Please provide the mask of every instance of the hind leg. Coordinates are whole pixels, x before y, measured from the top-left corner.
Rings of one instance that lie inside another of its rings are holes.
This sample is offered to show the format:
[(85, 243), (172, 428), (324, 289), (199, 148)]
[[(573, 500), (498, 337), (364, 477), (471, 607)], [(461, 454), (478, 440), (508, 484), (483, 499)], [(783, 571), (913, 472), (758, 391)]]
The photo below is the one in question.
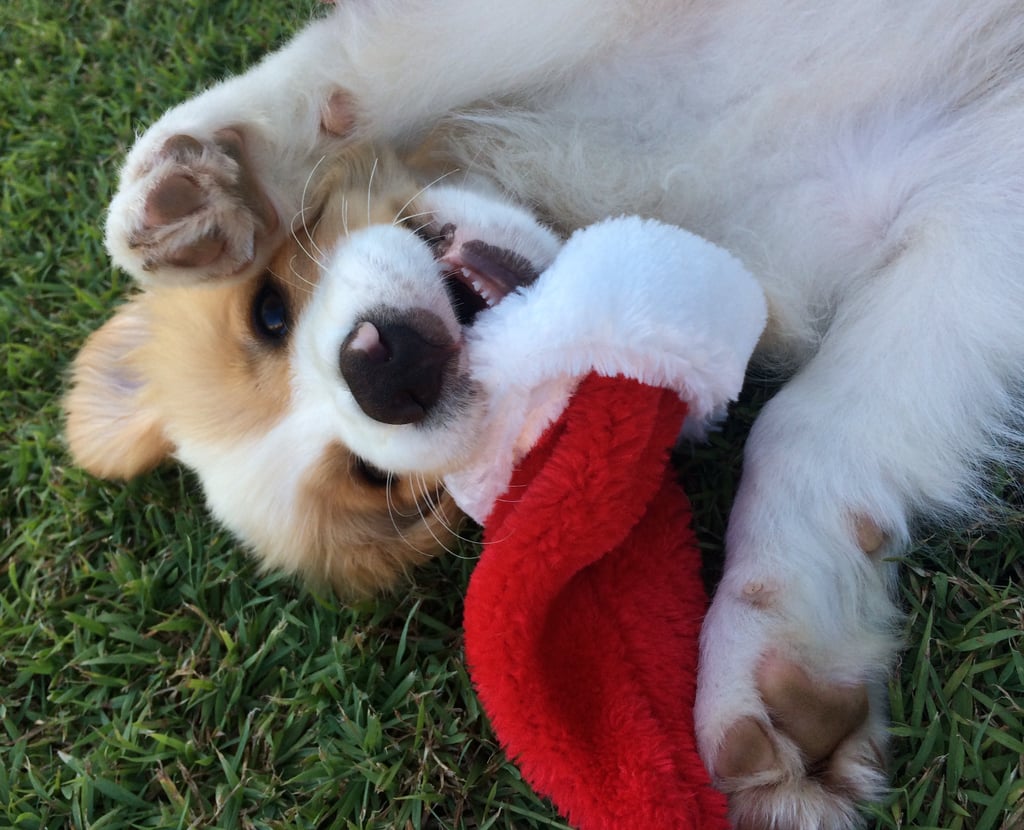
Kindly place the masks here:
[(861, 293), (846, 298), (817, 355), (764, 409), (748, 440), (743, 479), (730, 522), (725, 573), (704, 626), (696, 718), (701, 751), (718, 784), (727, 792), (737, 828), (792, 830), (858, 827), (858, 803), (878, 797), (885, 788), (886, 681), (897, 651), (899, 616), (890, 596), (894, 568), (885, 558), (905, 546), (911, 515), (949, 513), (966, 507), (1012, 407), (1011, 380), (1024, 351), (1022, 302), (1009, 295), (1011, 264), (995, 262), (985, 271), (956, 231), (936, 232), (906, 250)]

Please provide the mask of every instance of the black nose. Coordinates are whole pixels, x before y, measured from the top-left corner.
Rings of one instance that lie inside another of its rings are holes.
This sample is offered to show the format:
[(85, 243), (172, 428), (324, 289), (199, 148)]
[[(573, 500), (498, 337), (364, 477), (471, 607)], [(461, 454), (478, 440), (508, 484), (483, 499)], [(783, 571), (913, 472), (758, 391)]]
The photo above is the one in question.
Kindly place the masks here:
[(360, 408), (374, 420), (389, 424), (407, 424), (422, 421), (441, 398), (446, 376), (458, 349), (438, 318), (426, 311), (397, 320), (363, 320), (355, 325), (341, 347), (339, 365), (342, 376)]

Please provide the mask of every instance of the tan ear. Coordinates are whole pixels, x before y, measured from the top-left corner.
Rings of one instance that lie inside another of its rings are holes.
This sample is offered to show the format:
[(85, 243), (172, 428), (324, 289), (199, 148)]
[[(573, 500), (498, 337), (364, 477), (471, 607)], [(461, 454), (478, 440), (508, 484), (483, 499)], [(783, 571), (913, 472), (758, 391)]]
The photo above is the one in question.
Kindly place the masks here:
[(75, 462), (96, 476), (107, 478), (131, 478), (155, 466), (173, 451), (173, 446), (164, 435), (159, 416), (145, 400), (145, 380), (134, 358), (150, 336), (144, 300), (140, 296), (121, 307), (112, 319), (89, 337), (73, 364), (70, 390), (65, 399), (66, 434), (70, 450)]

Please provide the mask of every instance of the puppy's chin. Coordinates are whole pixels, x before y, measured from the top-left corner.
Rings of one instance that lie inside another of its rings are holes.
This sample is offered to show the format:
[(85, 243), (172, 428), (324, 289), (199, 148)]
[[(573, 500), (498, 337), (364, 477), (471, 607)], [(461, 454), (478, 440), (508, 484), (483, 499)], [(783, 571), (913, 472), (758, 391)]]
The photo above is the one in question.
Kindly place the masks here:
[[(443, 489), (429, 476), (400, 476), (380, 473), (337, 441), (275, 448), (273, 439), (314, 426), (295, 416), (278, 435), (224, 455), (216, 465), (207, 458), (201, 475), (212, 512), (256, 553), (264, 568), (292, 572), (314, 587), (328, 588), (344, 599), (361, 598), (389, 590), (413, 569), (452, 546), (463, 517)], [(229, 478), (237, 482), (242, 476), (248, 483), (246, 487), (230, 486)]]

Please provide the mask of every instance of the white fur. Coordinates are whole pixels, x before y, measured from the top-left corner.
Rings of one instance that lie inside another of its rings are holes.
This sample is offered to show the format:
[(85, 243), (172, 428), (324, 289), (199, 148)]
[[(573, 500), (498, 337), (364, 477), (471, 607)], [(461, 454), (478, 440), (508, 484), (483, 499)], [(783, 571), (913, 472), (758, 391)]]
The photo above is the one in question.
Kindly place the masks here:
[(412, 426), (379, 423), (365, 416), (346, 386), (339, 382), (338, 357), (342, 342), (367, 311), (384, 306), (397, 309), (428, 308), (442, 312), (453, 340), (461, 339), (460, 329), (446, 297), (438, 266), (423, 244), (408, 232), (391, 226), (371, 226), (342, 241), (329, 261), (309, 308), (298, 324), (295, 366), (296, 382), (301, 398), (298, 406), (312, 405), (326, 410), (338, 431), (338, 439), (381, 469), (403, 474), (412, 472), (433, 473), (459, 463), (465, 454), (466, 434), (473, 435), (478, 429), (476, 410), (461, 408), (447, 417)]
[[(366, 312), (384, 307), (395, 310), (430, 309), (443, 319), (454, 342), (461, 342), (462, 334), (440, 278), (440, 268), (421, 241), (406, 229), (379, 224), (342, 238), (328, 260), (309, 310), (298, 323), (295, 369), (297, 392), (312, 405), (327, 407), (338, 432), (336, 437), (378, 468), (399, 474), (418, 473), (439, 475), (465, 466), (476, 446), (486, 403), (478, 394), (464, 349), (459, 354), (462, 396), (421, 423), (394, 425), (368, 419), (338, 376), (337, 361), (342, 342)], [(538, 269), (550, 264), (560, 246), (557, 238), (525, 211), (493, 195), (457, 188), (437, 186), (416, 202), (416, 209), (442, 223), (450, 222), (457, 227), (454, 248), (462, 238), (478, 239), (525, 254)]]
[(321, 406), (306, 405), (292, 410), (268, 432), (258, 436), (244, 435), (232, 444), (183, 440), (177, 443), (176, 457), (199, 474), (210, 511), (233, 532), (260, 551), (265, 567), (294, 571), (294, 556), (291, 551), (295, 543), (294, 523), (303, 513), (297, 506), (303, 477), (322, 458), (332, 439), (336, 440), (329, 411)]
[(143, 278), (136, 253), (124, 244), (140, 207), (133, 186), (169, 135), (209, 136), (225, 126), (244, 124), (252, 135), (252, 164), (281, 216), (293, 216), (314, 163), (347, 140), (320, 130), (325, 103), (341, 87), (353, 95), (356, 135), (410, 144), (438, 123), (454, 162), (485, 177), (569, 231), (622, 212), (645, 214), (690, 228), (732, 252), (761, 280), (772, 314), (764, 352), (800, 371), (764, 410), (749, 440), (742, 484), (730, 524), (727, 569), (704, 632), (697, 724), (701, 748), (712, 766), (727, 726), (746, 715), (770, 722), (755, 686), (754, 665), (769, 647), (780, 648), (820, 677), (870, 684), (876, 705), (866, 729), (851, 738), (848, 791), (831, 791), (806, 777), (793, 753), (779, 771), (787, 783), (763, 794), (755, 783), (734, 795), (736, 816), (753, 827), (854, 827), (851, 795), (873, 796), (880, 783), (858, 759), (885, 737), (877, 692), (893, 659), (895, 610), (886, 592), (892, 567), (865, 556), (856, 543), (854, 516), (866, 515), (888, 534), (890, 553), (907, 541), (915, 518), (953, 515), (976, 507), (987, 463), (1012, 461), (1018, 440), (1020, 367), (1024, 361), (1024, 57), (1024, 7), (1017, 1), (884, 0), (651, 0), (530, 0), (501, 4), (428, 0), (345, 2), (259, 66), (168, 113), (133, 149), (107, 229), (116, 261)]
[(688, 403), (692, 434), (698, 434), (738, 396), (747, 363), (766, 320), (765, 298), (748, 272), (729, 253), (679, 228), (632, 216), (604, 221), (576, 232), (535, 284), (507, 298), (469, 331), (468, 360), (473, 379), (480, 384), (488, 409), (474, 455), (445, 479), (450, 492), (469, 515), (482, 522), (509, 483), (513, 467), (536, 441), (545, 427), (563, 411), (578, 379), (591, 371), (608, 376), (620, 375), (674, 390)]

